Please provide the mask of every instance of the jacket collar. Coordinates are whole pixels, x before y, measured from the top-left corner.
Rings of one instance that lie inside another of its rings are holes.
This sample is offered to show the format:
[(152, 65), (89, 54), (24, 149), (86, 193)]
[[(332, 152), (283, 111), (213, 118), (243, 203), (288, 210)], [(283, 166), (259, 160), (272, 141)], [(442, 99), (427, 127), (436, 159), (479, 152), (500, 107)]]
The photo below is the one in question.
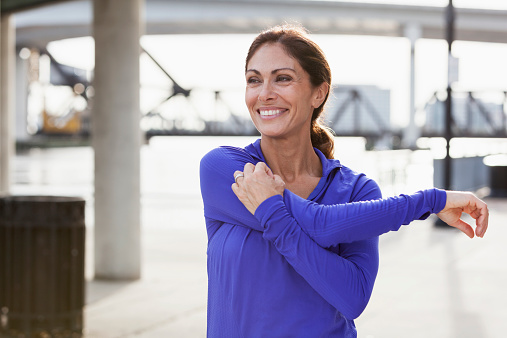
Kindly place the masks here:
[[(327, 159), (321, 151), (314, 147), (315, 152), (319, 157), (321, 161), (322, 167), (322, 177), (327, 179), (330, 173), (337, 169), (339, 170), (342, 166), (338, 160), (334, 159)], [(261, 139), (257, 139), (255, 142), (245, 147), (245, 151), (251, 155), (255, 159), (262, 162), (267, 163), (262, 152), (260, 144)]]

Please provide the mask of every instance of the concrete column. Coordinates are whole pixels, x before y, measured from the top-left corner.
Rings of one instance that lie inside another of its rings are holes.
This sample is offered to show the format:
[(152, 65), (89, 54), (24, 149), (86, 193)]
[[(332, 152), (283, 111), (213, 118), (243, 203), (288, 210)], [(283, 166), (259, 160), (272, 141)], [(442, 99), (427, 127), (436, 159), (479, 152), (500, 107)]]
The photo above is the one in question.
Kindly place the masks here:
[(140, 149), (141, 143), (140, 120), (140, 67), (139, 63), (141, 27), (144, 0), (94, 0), (94, 21), (93, 25), (95, 44), (94, 97), (92, 119), (92, 133), (95, 158), (95, 278), (125, 280), (140, 279), (141, 264), (140, 231)]
[(15, 44), (15, 29), (12, 15), (6, 14), (1, 16), (0, 33), (0, 194), (6, 194), (10, 192), (12, 165), (12, 157), (15, 153), (14, 129), (15, 85), (15, 61), (16, 57)]
[(415, 104), (415, 44), (418, 39), (422, 37), (422, 30), (420, 26), (413, 24), (407, 24), (404, 28), (404, 34), (410, 41), (411, 46), (410, 63), (410, 103), (409, 110), (410, 114), (409, 123), (403, 134), (403, 146), (408, 148), (415, 149), (417, 140), (420, 136), (420, 131), (415, 122), (416, 109)]
[(29, 64), (28, 60), (20, 57), (16, 57), (16, 97), (15, 112), (16, 110), (15, 118), (16, 122), (15, 133), (15, 141), (27, 141), (30, 137), (27, 131), (28, 94), (29, 82)]

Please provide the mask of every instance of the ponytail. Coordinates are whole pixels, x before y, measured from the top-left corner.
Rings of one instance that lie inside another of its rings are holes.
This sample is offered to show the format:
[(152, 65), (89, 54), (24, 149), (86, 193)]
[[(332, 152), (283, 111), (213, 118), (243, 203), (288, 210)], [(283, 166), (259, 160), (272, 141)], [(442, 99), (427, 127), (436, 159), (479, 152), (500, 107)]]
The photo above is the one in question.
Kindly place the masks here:
[(331, 129), (323, 124), (320, 119), (316, 119), (312, 121), (311, 128), (311, 138), (312, 146), (318, 149), (324, 154), (326, 158), (330, 159), (334, 159), (334, 135)]

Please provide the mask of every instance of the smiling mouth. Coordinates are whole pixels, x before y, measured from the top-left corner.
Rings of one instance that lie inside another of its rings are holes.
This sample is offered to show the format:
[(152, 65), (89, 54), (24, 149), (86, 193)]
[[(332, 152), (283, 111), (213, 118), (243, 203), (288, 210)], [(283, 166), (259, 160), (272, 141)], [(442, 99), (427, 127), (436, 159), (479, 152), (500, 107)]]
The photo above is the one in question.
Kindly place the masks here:
[(278, 115), (284, 112), (286, 110), (282, 109), (272, 109), (270, 110), (258, 110), (259, 114), (264, 117), (273, 116)]

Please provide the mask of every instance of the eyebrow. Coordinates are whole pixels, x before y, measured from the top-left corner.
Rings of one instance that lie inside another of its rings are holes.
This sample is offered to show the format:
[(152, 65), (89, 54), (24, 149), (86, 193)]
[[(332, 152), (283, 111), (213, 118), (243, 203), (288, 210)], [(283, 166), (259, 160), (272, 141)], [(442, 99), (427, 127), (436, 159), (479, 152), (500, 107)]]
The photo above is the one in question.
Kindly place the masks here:
[[(271, 74), (274, 74), (280, 71), (287, 70), (289, 70), (293, 72), (296, 72), (295, 69), (288, 67), (286, 67), (284, 68), (273, 69), (275, 70), (271, 71)], [(260, 72), (258, 70), (254, 69), (249, 69), (245, 72), (247, 73), (250, 72), (250, 71), (255, 73), (259, 75), (260, 75)]]

